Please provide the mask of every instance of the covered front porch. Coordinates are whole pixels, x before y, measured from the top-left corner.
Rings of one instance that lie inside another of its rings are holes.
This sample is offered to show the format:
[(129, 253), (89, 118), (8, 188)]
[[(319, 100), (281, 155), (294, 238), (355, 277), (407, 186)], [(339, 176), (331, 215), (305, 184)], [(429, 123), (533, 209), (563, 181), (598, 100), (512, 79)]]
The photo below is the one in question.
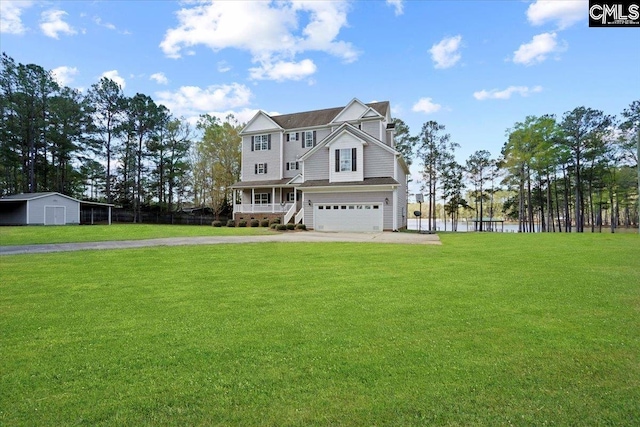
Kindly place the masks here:
[(293, 220), (297, 223), (302, 221), (302, 214), (298, 215), (302, 210), (302, 194), (297, 188), (298, 184), (293, 184), (290, 179), (273, 182), (243, 182), (235, 184), (233, 188), (235, 192), (233, 211), (234, 220), (261, 219), (272, 219), (279, 218), (283, 223), (287, 223)]

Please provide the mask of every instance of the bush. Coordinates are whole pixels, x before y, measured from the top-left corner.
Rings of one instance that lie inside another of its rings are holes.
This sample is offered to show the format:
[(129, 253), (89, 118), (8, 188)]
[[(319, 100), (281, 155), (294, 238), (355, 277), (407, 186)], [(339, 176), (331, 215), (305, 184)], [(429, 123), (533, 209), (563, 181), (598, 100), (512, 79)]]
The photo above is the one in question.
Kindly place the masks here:
[(280, 218), (276, 218), (272, 220), (271, 219), (271, 224), (280, 224)]
[(250, 226), (253, 227), (258, 227), (260, 223), (259, 220), (255, 219), (254, 219), (250, 221)]
[(243, 220), (242, 220), (238, 222), (238, 227), (246, 227), (247, 225), (247, 221)]
[(233, 220), (228, 220), (226, 226), (229, 227), (235, 227), (235, 221)]
[(218, 220), (216, 220), (212, 222), (212, 226), (215, 227), (220, 227), (222, 226), (222, 222)]
[(267, 219), (263, 220), (262, 220), (260, 224), (262, 228), (263, 227), (269, 227), (270, 223), (269, 225), (269, 220)]
[(278, 225), (279, 224), (273, 223), (270, 225), (270, 228), (275, 230)]
[(296, 227), (296, 229), (301, 230), (306, 230), (306, 225), (304, 224), (297, 224)]
[(286, 223), (286, 228), (289, 230), (293, 230), (295, 229), (295, 225), (292, 223), (288, 223), (287, 225)]
[(277, 230), (282, 231), (286, 230), (287, 228), (287, 226), (283, 224), (277, 224), (276, 227)]

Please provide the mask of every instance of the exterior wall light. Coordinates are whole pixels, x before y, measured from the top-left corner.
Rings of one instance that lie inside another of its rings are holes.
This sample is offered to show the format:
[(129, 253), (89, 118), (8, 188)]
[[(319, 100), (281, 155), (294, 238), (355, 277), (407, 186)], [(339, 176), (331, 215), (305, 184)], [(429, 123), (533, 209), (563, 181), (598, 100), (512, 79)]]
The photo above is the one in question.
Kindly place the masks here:
[(388, 205), (389, 203), (389, 199), (387, 198), (385, 198), (385, 204)]
[(309, 204), (307, 205), (312, 206), (312, 202), (309, 198), (308, 203)]

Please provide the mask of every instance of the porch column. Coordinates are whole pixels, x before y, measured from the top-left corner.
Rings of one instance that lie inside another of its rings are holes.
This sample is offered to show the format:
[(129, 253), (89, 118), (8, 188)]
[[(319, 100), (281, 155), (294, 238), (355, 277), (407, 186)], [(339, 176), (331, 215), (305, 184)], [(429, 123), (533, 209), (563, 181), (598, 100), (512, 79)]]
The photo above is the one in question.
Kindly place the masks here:
[(111, 216), (112, 211), (112, 207), (110, 205), (108, 208), (108, 225), (111, 225), (112, 221)]
[(392, 205), (393, 213), (393, 231), (398, 231), (398, 219), (397, 214), (398, 194), (397, 195), (398, 190), (397, 187), (393, 189), (393, 195), (392, 199), (393, 207)]
[(251, 210), (252, 214), (254, 210), (255, 192), (255, 189), (253, 188), (251, 188)]
[(275, 213), (275, 187), (272, 187), (272, 213)]

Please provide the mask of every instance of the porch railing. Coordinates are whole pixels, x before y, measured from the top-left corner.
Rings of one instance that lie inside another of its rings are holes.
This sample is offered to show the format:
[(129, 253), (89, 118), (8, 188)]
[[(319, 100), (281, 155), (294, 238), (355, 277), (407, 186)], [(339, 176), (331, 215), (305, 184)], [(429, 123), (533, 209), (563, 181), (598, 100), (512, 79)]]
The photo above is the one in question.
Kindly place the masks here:
[(291, 204), (291, 206), (284, 216), (284, 224), (288, 224), (291, 218), (295, 215), (296, 211), (296, 204)]
[(234, 204), (234, 213), (274, 213), (283, 214), (287, 213), (291, 208), (295, 209), (295, 203), (288, 203), (284, 204), (284, 206), (279, 203), (271, 203), (267, 204)]

